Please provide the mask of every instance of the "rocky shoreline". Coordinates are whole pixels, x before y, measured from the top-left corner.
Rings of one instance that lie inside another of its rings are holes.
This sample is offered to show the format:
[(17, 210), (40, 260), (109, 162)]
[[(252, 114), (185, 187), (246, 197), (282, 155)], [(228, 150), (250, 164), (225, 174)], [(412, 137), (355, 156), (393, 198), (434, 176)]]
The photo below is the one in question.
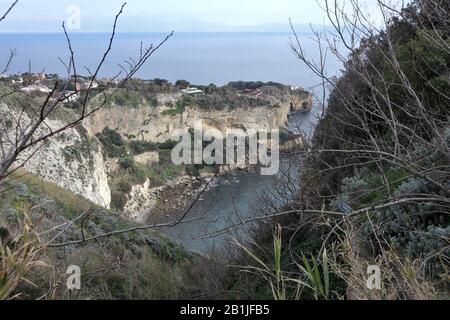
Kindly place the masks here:
[[(140, 223), (145, 223), (151, 217), (169, 217), (176, 214), (180, 208), (184, 208), (191, 203), (196, 196), (202, 191), (213, 178), (211, 177), (195, 177), (183, 176), (170, 181), (164, 186), (150, 188), (148, 180), (141, 186), (134, 186), (129, 196), (129, 200), (124, 210), (125, 215), (134, 221)], [(212, 184), (209, 188), (213, 187)]]
[(151, 187), (148, 180), (142, 185), (134, 186), (129, 196), (129, 200), (124, 210), (125, 215), (129, 218), (138, 223), (145, 224), (151, 217), (162, 218), (167, 218), (172, 217), (176, 219), (177, 215), (190, 205), (201, 192), (209, 190), (217, 185), (216, 181), (224, 177), (238, 171), (253, 172), (257, 170), (256, 166), (232, 167), (227, 165), (220, 168), (217, 175), (213, 173), (204, 173), (197, 177), (183, 176), (170, 181), (166, 185), (157, 187)]

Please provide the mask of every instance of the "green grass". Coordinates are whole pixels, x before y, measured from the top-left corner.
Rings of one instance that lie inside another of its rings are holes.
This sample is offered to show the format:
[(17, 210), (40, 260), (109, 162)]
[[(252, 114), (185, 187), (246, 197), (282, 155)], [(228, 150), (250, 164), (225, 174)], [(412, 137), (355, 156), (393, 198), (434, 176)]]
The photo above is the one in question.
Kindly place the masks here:
[[(21, 177), (17, 181), (26, 185), (30, 194), (39, 196), (44, 195), (52, 200), (61, 208), (60, 213), (66, 218), (71, 219), (92, 207), (99, 208), (97, 206), (82, 197), (65, 190), (53, 183), (45, 181), (33, 175), (20, 172), (16, 175)], [(22, 205), (29, 205), (29, 200), (22, 196), (15, 195), (14, 205), (19, 206), (22, 200)]]
[(185, 103), (181, 101), (177, 101), (175, 107), (169, 110), (167, 110), (161, 113), (164, 116), (174, 116), (180, 114), (181, 114), (185, 111), (186, 107), (186, 105)]

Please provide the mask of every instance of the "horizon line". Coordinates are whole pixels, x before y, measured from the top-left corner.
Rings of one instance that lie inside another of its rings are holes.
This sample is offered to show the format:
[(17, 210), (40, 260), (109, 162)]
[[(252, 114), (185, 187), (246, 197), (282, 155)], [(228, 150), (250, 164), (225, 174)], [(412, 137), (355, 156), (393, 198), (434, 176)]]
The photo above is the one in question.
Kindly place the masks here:
[[(140, 34), (138, 33), (147, 34), (162, 34), (174, 32), (174, 34), (194, 34), (217, 33), (221, 33), (228, 34), (234, 33), (249, 34), (255, 34), (259, 33), (264, 34), (289, 34), (293, 31), (224, 31), (218, 30), (216, 31), (116, 31), (115, 34), (128, 34), (133, 33)], [(63, 30), (59, 31), (0, 31), (0, 34), (64, 34)], [(112, 31), (70, 31), (69, 29), (68, 34), (110, 34)], [(298, 33), (311, 33), (309, 32), (302, 31)]]

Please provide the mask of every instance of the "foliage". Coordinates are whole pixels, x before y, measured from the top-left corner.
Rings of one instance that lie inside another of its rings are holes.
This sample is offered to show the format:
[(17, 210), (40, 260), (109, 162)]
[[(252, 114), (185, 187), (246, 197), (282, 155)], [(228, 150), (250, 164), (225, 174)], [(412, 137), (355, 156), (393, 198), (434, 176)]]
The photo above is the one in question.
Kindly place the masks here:
[[(417, 33), (417, 35), (408, 42), (400, 46), (396, 49), (396, 53), (401, 65), (402, 70), (411, 83), (415, 91), (422, 96), (426, 105), (430, 106), (432, 111), (444, 115), (450, 106), (448, 100), (436, 93), (436, 89), (441, 92), (450, 92), (450, 83), (446, 75), (450, 67), (450, 53), (446, 50), (444, 45), (439, 44), (443, 36), (438, 37), (433, 31), (424, 30)], [(392, 92), (391, 95), (400, 98), (405, 95), (404, 89), (399, 86), (395, 86), (391, 88)], [(392, 69), (386, 68), (386, 80), (396, 82), (396, 76), (392, 74)], [(447, 39), (447, 45), (450, 45), (450, 39)], [(446, 110), (441, 108), (448, 108)]]
[(127, 153), (124, 140), (118, 132), (107, 127), (100, 133), (96, 135), (99, 140), (102, 144), (105, 152), (108, 157), (113, 158), (123, 157)]
[(300, 262), (296, 262), (297, 272), (286, 272), (282, 271), (283, 246), (281, 226), (277, 226), (273, 236), (273, 267), (264, 262), (264, 258), (260, 258), (255, 254), (244, 246), (238, 243), (238, 246), (255, 262), (257, 266), (250, 266), (240, 267), (249, 272), (255, 274), (268, 284), (275, 300), (298, 299), (304, 297), (302, 292), (306, 289), (310, 290), (316, 300), (323, 299), (327, 300), (331, 296), (330, 287), (330, 271), (328, 261), (328, 256), (326, 250), (322, 253), (322, 258), (320, 262), (313, 256), (307, 258), (304, 254)]
[(112, 102), (117, 105), (120, 106), (127, 106), (131, 107), (136, 108), (143, 104), (143, 98), (141, 94), (139, 92), (131, 90), (122, 89), (118, 89), (111, 98)]
[(138, 155), (146, 152), (157, 151), (158, 149), (158, 144), (149, 141), (141, 140), (125, 140), (120, 133), (115, 130), (111, 129), (107, 127), (100, 133), (96, 135), (99, 140), (102, 144), (107, 157), (112, 158), (125, 158), (130, 154), (134, 155)]
[(135, 172), (136, 171), (135, 162), (133, 158), (128, 156), (120, 159), (119, 160), (119, 164), (120, 168), (126, 171), (131, 171)]
[(147, 152), (153, 151), (157, 151), (158, 149), (158, 145), (154, 143), (149, 141), (133, 140), (129, 143), (130, 150), (132, 154), (137, 155)]
[[(170, 158), (170, 152), (177, 142), (170, 141), (158, 144), (147, 141), (137, 140), (126, 140), (116, 131), (106, 127), (101, 133), (97, 134), (97, 137), (101, 142), (107, 157), (116, 159), (119, 167), (117, 171), (112, 173), (109, 180), (112, 192), (112, 208), (122, 211), (128, 200), (128, 195), (133, 185), (142, 185), (148, 178), (152, 186), (161, 186), (168, 180), (178, 176), (184, 173), (184, 167), (173, 164)], [(158, 164), (154, 165), (143, 165), (135, 162), (133, 156), (152, 151), (158, 151), (160, 160)]]
[[(432, 202), (423, 202), (412, 204), (401, 204), (390, 207), (384, 210), (377, 211), (374, 220), (379, 226), (378, 232), (383, 238), (388, 239), (407, 255), (412, 258), (424, 257), (425, 261), (423, 272), (435, 277), (446, 272), (441, 262), (440, 257), (450, 257), (450, 250), (447, 246), (447, 241), (450, 237), (450, 222), (446, 208)], [(401, 184), (395, 191), (395, 196), (398, 197), (412, 193), (421, 194), (433, 194), (437, 191), (425, 181), (415, 178), (410, 178)], [(441, 255), (435, 254), (443, 250)]]
[(0, 239), (0, 300), (12, 299), (20, 297), (20, 293), (15, 292), (20, 283), (25, 280), (31, 270), (39, 266), (44, 266), (44, 263), (39, 260), (40, 251), (43, 249), (39, 238), (34, 228), (34, 224), (31, 218), (29, 209), (25, 209), (21, 213), (23, 216), (21, 223), (21, 232), (17, 233), (12, 240), (6, 233), (7, 229), (3, 228), (3, 235)]
[(158, 164), (150, 165), (143, 165), (135, 162), (133, 158), (129, 156), (119, 159), (119, 170), (113, 173), (110, 178), (110, 182), (112, 193), (112, 207), (122, 211), (128, 200), (128, 195), (131, 190), (132, 186), (143, 184), (148, 178), (151, 187), (163, 186), (168, 181), (184, 174), (185, 172), (185, 167), (180, 165), (173, 164), (171, 160), (171, 150), (159, 150), (159, 160)]
[(164, 111), (162, 113), (163, 116), (174, 116), (180, 114), (181, 114), (185, 111), (187, 104), (187, 102), (182, 100), (178, 100), (180, 101), (177, 101), (174, 107), (174, 108)]
[(281, 268), (281, 250), (282, 252), (281, 228), (279, 228), (274, 236), (273, 251), (274, 249), (274, 263), (273, 267), (266, 264), (252, 252), (239, 243), (237, 245), (256, 262), (257, 266), (247, 266), (243, 268), (249, 272), (256, 272), (263, 279), (267, 282), (270, 287), (274, 300), (286, 300), (286, 290), (287, 282), (292, 281), (294, 279), (289, 279), (283, 275)]
[[(313, 255), (309, 260), (304, 254), (303, 256), (302, 265), (299, 263), (299, 267), (308, 280), (310, 285), (308, 287), (313, 290), (315, 298), (318, 300), (320, 298), (328, 300), (330, 293), (330, 272), (328, 262), (328, 258), (326, 248), (323, 253), (322, 260), (320, 264)], [(322, 268), (322, 272), (320, 271)]]

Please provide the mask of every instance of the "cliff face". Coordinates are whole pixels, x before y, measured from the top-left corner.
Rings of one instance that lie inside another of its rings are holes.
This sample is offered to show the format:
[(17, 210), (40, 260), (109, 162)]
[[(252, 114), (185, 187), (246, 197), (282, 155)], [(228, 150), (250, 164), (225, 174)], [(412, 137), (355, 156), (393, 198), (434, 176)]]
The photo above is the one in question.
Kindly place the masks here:
[(169, 96), (161, 95), (157, 98), (161, 106), (155, 107), (144, 105), (134, 108), (123, 106), (112, 106), (101, 109), (86, 122), (86, 128), (91, 136), (101, 132), (107, 127), (115, 130), (126, 136), (134, 136), (140, 139), (156, 142), (165, 142), (171, 140), (174, 131), (177, 129), (192, 128), (195, 119), (203, 121), (204, 127), (210, 127), (218, 129), (223, 132), (228, 128), (259, 129), (276, 129), (285, 126), (290, 112), (301, 110), (309, 111), (312, 104), (312, 96), (306, 96), (302, 98), (289, 96), (281, 97), (267, 97), (268, 102), (267, 106), (231, 108), (226, 106), (219, 110), (204, 110), (194, 105), (177, 114), (167, 114), (168, 108), (165, 103), (181, 97), (173, 94)]
[[(52, 138), (40, 145), (30, 149), (23, 153), (16, 165), (20, 165), (26, 159), (31, 158), (24, 164), (23, 169), (39, 177), (44, 180), (51, 182), (65, 189), (83, 197), (102, 207), (109, 208), (111, 201), (111, 193), (108, 183), (107, 170), (103, 158), (102, 150), (98, 141), (83, 134), (84, 128), (70, 129)], [(41, 136), (49, 132), (50, 129), (54, 130), (61, 127), (64, 123), (58, 120), (47, 120), (45, 125), (37, 132), (37, 136)], [(18, 115), (12, 110), (5, 105), (0, 105), (0, 117), (6, 120), (19, 119)], [(10, 142), (15, 140), (15, 132), (13, 125), (10, 130), (6, 132), (7, 138)], [(30, 119), (27, 115), (23, 115), (20, 126), (24, 128), (30, 123)]]
[(150, 181), (147, 179), (144, 184), (140, 185), (133, 186), (131, 192), (130, 192), (128, 201), (123, 211), (128, 217), (137, 222), (141, 223), (145, 223), (146, 213), (151, 210), (157, 201), (157, 196), (158, 188), (150, 188)]

